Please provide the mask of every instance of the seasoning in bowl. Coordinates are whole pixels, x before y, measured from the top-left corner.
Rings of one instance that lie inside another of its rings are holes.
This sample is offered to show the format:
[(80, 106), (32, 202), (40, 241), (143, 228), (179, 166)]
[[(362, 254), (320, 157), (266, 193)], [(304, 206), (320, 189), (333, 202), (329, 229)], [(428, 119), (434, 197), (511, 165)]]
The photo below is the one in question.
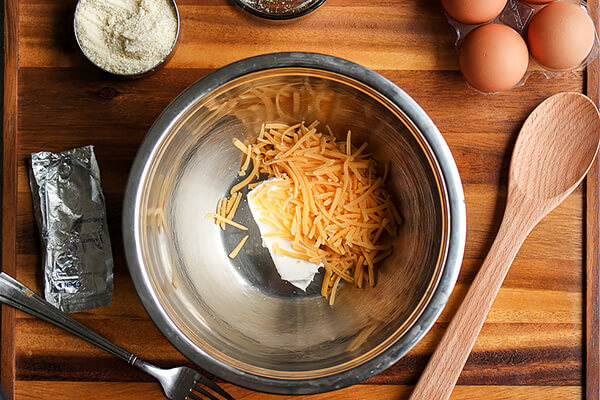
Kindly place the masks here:
[(119, 75), (132, 76), (148, 72), (163, 62), (167, 57), (173, 48), (178, 35), (178, 19), (176, 10), (173, 0), (80, 0), (76, 7), (74, 23), (76, 38), (85, 56), (93, 63), (105, 71)]
[(246, 11), (262, 18), (277, 20), (285, 20), (297, 18), (308, 14), (320, 7), (326, 0), (234, 0), (240, 7)]

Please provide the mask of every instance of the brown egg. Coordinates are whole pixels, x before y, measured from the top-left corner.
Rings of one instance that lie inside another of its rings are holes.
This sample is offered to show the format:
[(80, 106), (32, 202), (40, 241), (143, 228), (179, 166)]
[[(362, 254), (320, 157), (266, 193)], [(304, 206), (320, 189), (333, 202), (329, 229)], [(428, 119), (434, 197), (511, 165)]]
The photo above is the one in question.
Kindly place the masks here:
[(507, 0), (442, 0), (442, 4), (447, 13), (453, 18), (460, 22), (468, 24), (479, 24), (489, 21), (497, 16), (504, 8), (506, 6)]
[(543, 66), (552, 70), (567, 70), (575, 68), (581, 64), (588, 55), (592, 48), (595, 40), (595, 30), (592, 20), (583, 8), (575, 4), (566, 2), (555, 2), (543, 8), (533, 16), (528, 29), (528, 42), (532, 56)]
[(484, 92), (497, 92), (509, 89), (519, 82), (527, 70), (529, 58), (526, 44), (522, 37), (514, 30), (506, 25), (496, 24), (488, 24), (477, 28), (469, 33), (460, 47), (460, 66), (466, 80), (475, 88)]

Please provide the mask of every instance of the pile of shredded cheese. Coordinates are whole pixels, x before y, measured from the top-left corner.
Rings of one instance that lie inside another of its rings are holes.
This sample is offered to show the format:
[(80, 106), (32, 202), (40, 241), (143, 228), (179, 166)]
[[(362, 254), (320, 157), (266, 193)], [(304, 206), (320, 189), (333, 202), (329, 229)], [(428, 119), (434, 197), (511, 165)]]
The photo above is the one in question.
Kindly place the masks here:
[[(366, 143), (357, 148), (351, 145), (351, 133), (347, 132), (347, 141), (337, 141), (331, 133), (317, 132), (317, 121), (308, 126), (303, 123), (292, 125), (281, 123), (264, 123), (255, 144), (245, 145), (236, 139), (233, 144), (246, 154), (239, 175), (246, 177), (230, 190), (231, 197), (219, 200), (216, 214), (209, 214), (223, 229), (228, 224), (244, 230), (248, 229), (233, 221), (241, 196), (239, 190), (249, 185), (251, 189), (260, 183), (251, 183), (262, 174), (275, 179), (265, 182), (257, 190), (253, 198), (269, 215), (264, 222), (276, 227), (278, 231), (268, 234), (290, 240), (293, 252), (275, 246), (274, 251), (280, 254), (317, 264), (323, 263), (325, 271), (321, 293), (333, 305), (336, 291), (341, 280), (353, 283), (359, 288), (366, 284), (373, 286), (375, 282), (375, 265), (391, 254), (392, 246), (384, 237), (396, 237), (401, 218), (384, 183), (388, 173), (387, 167), (382, 177), (377, 176), (377, 163), (366, 154)], [(247, 239), (246, 236), (229, 256), (235, 257)]]

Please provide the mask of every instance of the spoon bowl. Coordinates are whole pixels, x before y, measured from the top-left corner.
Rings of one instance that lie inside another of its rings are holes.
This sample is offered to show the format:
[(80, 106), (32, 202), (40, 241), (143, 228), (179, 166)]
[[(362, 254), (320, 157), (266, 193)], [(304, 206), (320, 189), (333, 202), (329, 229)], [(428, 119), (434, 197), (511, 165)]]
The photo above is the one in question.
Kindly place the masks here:
[(559, 203), (579, 184), (589, 169), (595, 157), (599, 144), (600, 121), (597, 108), (589, 98), (579, 93), (565, 92), (548, 98), (533, 111), (524, 123), (516, 143), (511, 162), (509, 180), (509, 192), (519, 189), (529, 197), (541, 200), (557, 199)]

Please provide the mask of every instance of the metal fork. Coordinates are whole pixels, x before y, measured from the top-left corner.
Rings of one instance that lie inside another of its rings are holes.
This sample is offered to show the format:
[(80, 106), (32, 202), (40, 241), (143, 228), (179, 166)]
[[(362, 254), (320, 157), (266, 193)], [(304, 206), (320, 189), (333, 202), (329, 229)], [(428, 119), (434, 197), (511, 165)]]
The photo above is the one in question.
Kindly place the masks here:
[[(118, 357), (141, 370), (149, 374), (159, 381), (167, 398), (171, 400), (200, 400), (204, 398), (212, 400), (221, 400), (217, 394), (228, 400), (236, 400), (216, 384), (198, 372), (188, 367), (181, 367), (169, 369), (159, 368), (145, 361), (130, 353), (91, 330), (59, 310), (13, 278), (4, 273), (0, 273), (0, 303), (3, 303), (48, 322), (73, 334)], [(210, 389), (214, 392), (209, 392), (206, 388)]]

